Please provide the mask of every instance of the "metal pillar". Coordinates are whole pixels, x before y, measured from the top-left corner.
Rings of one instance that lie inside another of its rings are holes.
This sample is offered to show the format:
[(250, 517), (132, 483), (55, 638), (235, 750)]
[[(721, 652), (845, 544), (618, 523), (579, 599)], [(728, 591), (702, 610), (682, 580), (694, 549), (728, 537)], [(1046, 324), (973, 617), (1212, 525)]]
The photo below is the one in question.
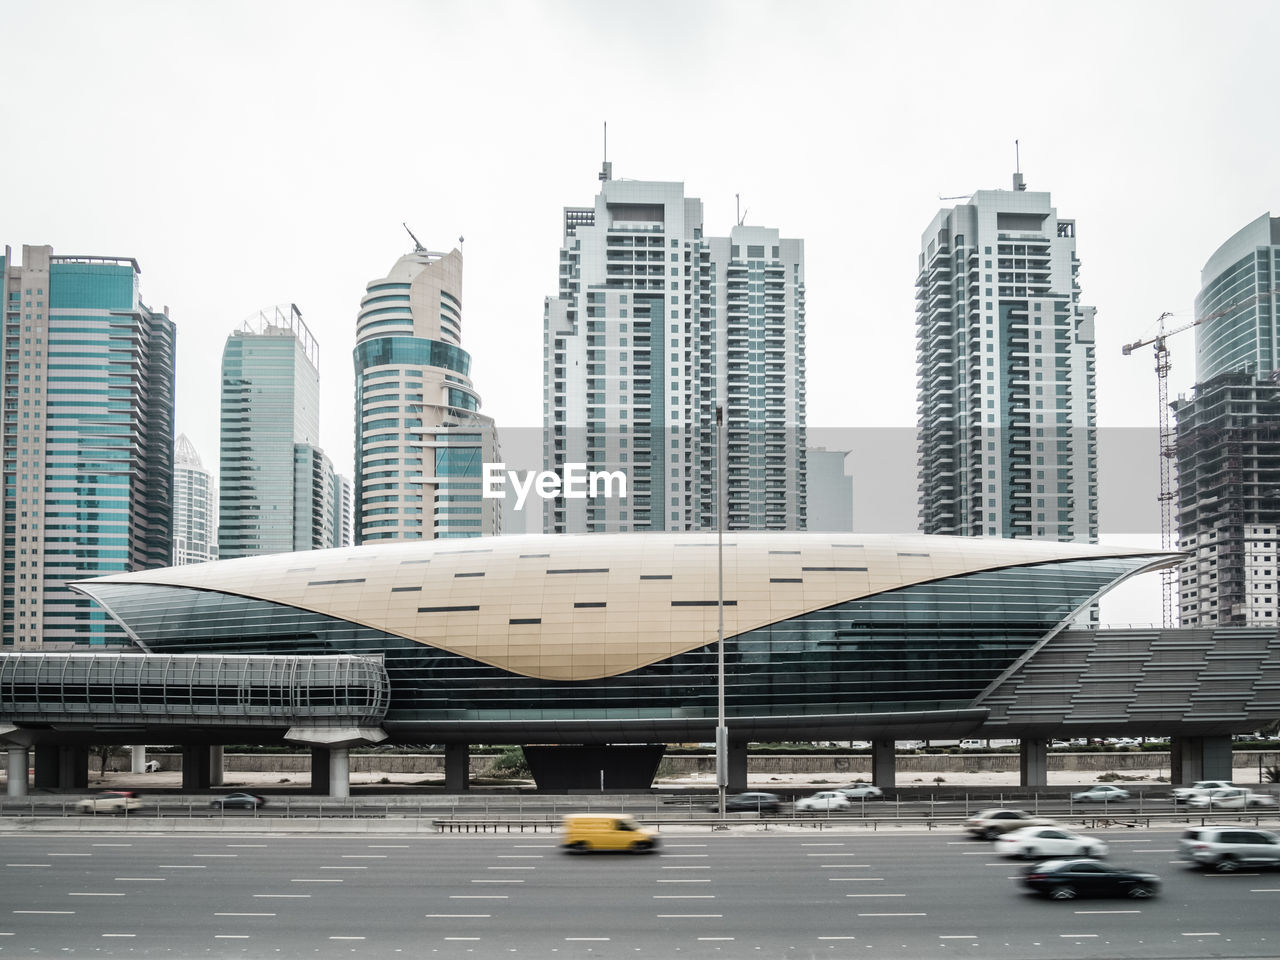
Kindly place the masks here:
[(1232, 780), (1232, 755), (1231, 738), (1227, 736), (1171, 738), (1170, 767), (1170, 781), (1174, 784), (1188, 784), (1207, 779)]
[(8, 749), (7, 766), (7, 796), (12, 797), (23, 797), (28, 795), (29, 747), (11, 744)]
[(896, 744), (894, 740), (888, 739), (877, 739), (872, 741), (872, 753), (871, 757), (872, 775), (872, 782), (882, 788), (892, 788), (896, 786)]
[(1024, 786), (1047, 786), (1047, 764), (1049, 740), (1045, 738), (1023, 738), (1020, 742), (1020, 784)]
[(349, 748), (343, 747), (337, 747), (329, 749), (329, 796), (336, 798), (346, 798), (350, 796), (349, 768)]
[(224, 747), (219, 745), (209, 747), (209, 777), (211, 786), (222, 786), (224, 782)]
[(469, 787), (469, 744), (463, 743), (451, 743), (445, 745), (445, 792), (450, 793), (462, 793), (467, 791)]

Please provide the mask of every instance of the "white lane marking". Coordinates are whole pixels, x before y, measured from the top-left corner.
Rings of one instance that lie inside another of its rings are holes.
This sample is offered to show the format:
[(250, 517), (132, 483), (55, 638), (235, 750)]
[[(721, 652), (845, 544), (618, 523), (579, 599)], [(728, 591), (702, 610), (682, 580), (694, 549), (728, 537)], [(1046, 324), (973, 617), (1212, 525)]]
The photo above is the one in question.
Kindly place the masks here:
[(660, 883), (710, 883), (711, 879), (656, 879), (655, 882)]
[(235, 858), (239, 856), (238, 854), (230, 853), (197, 853), (192, 855), (197, 858)]
[(872, 881), (883, 881), (884, 877), (828, 877), (829, 882), (849, 882)]
[(105, 933), (101, 935), (104, 938), (134, 938), (138, 935), (131, 933)]
[(76, 911), (68, 910), (14, 910), (11, 912), (15, 914), (38, 915), (74, 915)]
[(159, 877), (115, 877), (115, 881), (136, 882), (164, 882), (167, 878)]
[(1280, 892), (1280, 888), (1255, 888), (1250, 890), (1250, 892), (1265, 893), (1275, 893)]
[(722, 918), (723, 914), (659, 914), (655, 917), (661, 919), (682, 918)]
[(473, 879), (469, 882), (479, 884), (495, 884), (518, 883), (524, 883), (524, 879)]
[(273, 912), (215, 912), (213, 916), (228, 917), (274, 917), (278, 915)]
[(870, 894), (846, 894), (846, 898), (899, 898), (908, 896), (904, 893), (874, 893)]
[(606, 937), (567, 937), (563, 939), (567, 942), (608, 942), (612, 938)]
[[(93, 843), (92, 846), (97, 847), (133, 847), (132, 843), (104, 843)], [(132, 934), (128, 934), (127, 936), (132, 936)]]
[(367, 849), (409, 849), (411, 845), (405, 844), (368, 844)]
[(530, 871), (538, 869), (534, 866), (520, 866), (498, 865), (490, 865), (485, 868), (491, 870), (516, 871)]
[(807, 847), (813, 846), (832, 847), (838, 847), (846, 845), (842, 842), (803, 842), (800, 846)]
[(533, 855), (498, 855), (498, 859), (541, 859), (545, 856), (541, 854), (535, 854)]
[(49, 853), (48, 856), (55, 857), (89, 857), (93, 855), (90, 853)]
[(335, 941), (363, 941), (367, 939), (363, 936), (330, 936), (329, 939)]
[(858, 913), (857, 916), (862, 917), (908, 917), (927, 916), (927, 913), (921, 912), (901, 912), (897, 913)]
[(710, 854), (704, 853), (698, 853), (694, 854), (661, 854), (659, 858), (708, 858)]
[(1136, 909), (1130, 910), (1075, 910), (1074, 913), (1080, 915), (1096, 915), (1119, 914), (1139, 914), (1143, 911)]
[(214, 939), (250, 939), (249, 935), (214, 935)]
[(1089, 938), (1097, 938), (1099, 934), (1059, 934), (1059, 938), (1070, 938), (1074, 939)]
[(268, 847), (268, 844), (256, 843), (229, 843), (225, 845), (229, 848), (264, 848)]
[(294, 899), (311, 898), (311, 894), (254, 894), (253, 898), (274, 899)]
[(322, 865), (319, 869), (332, 870), (366, 870), (369, 868), (364, 865)]
[(662, 865), (659, 869), (668, 870), (709, 870), (712, 868), (708, 865)]
[(670, 848), (705, 848), (709, 845), (705, 843), (672, 843), (667, 845)]
[(710, 899), (715, 899), (717, 895), (653, 895), (653, 899), (676, 900), (687, 900)]
[(817, 940), (854, 940), (857, 938), (853, 936), (836, 936), (818, 936)]
[[(1203, 875), (1208, 879), (1225, 879), (1231, 877), (1256, 876), (1260, 876), (1260, 872), (1246, 872), (1240, 871), (1229, 874), (1211, 873)], [(1180, 863), (1183, 861), (1171, 861), (1171, 863)]]
[(157, 864), (157, 867), (161, 869), (206, 869), (208, 865), (199, 865), (185, 864), (181, 865), (169, 864)]
[(939, 935), (939, 939), (978, 939), (976, 935)]
[(509, 899), (509, 895), (450, 895), (448, 899), (481, 900), (504, 900)]
[(513, 844), (513, 849), (555, 849), (557, 845), (553, 844)]
[(5, 866), (8, 867), (35, 868), (47, 868), (51, 866), (51, 864), (43, 863), (6, 863)]
[(491, 918), (492, 914), (481, 914), (477, 913), (465, 914), (460, 914), (431, 913), (423, 915), (426, 918)]
[(823, 852), (817, 853), (806, 853), (806, 857), (850, 857), (857, 856), (860, 854), (854, 853), (845, 853)]
[(478, 941), (482, 938), (476, 937), (468, 937), (449, 936), (442, 938), (446, 941)]
[(1220, 936), (1220, 932), (1184, 932), (1180, 935), (1188, 937), (1205, 937)]
[(105, 892), (68, 892), (67, 896), (100, 897), (123, 897), (127, 894), (114, 892), (109, 893)]
[(340, 883), (345, 882), (340, 878), (292, 878), (289, 882), (300, 883)]
[(380, 854), (367, 854), (363, 855), (341, 855), (341, 859), (386, 859), (390, 855)]
[(698, 937), (697, 941), (732, 941), (736, 939), (733, 937)]

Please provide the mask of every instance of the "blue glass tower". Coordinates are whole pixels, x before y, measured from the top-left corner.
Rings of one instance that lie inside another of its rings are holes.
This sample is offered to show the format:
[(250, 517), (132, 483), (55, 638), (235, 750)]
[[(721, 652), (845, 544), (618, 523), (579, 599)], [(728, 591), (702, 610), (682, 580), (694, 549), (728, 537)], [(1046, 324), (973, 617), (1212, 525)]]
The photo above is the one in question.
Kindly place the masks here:
[(3, 435), (4, 530), (3, 645), (28, 648), (51, 644), (101, 645), (128, 642), (118, 625), (67, 585), (86, 577), (164, 566), (171, 562), (174, 371), (176, 332), (165, 311), (153, 312), (139, 299), (139, 267), (134, 259), (53, 255), (50, 246), (23, 246), (23, 265), (16, 265), (7, 246), (0, 264), (4, 299), (4, 412)]

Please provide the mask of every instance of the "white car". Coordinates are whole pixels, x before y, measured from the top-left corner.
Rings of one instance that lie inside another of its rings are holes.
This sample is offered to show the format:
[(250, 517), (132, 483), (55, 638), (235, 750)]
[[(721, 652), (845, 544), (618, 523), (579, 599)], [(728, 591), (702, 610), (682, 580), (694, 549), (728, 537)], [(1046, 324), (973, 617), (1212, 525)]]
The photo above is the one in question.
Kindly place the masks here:
[(1202, 795), (1214, 789), (1235, 788), (1235, 785), (1229, 781), (1215, 780), (1197, 781), (1191, 787), (1183, 787), (1172, 790), (1171, 795), (1174, 803), (1189, 801), (1192, 797)]
[(844, 810), (850, 809), (852, 805), (850, 800), (842, 793), (838, 791), (822, 791), (796, 801), (793, 809), (798, 812), (805, 811), (821, 811)]
[(106, 792), (97, 796), (78, 801), (77, 808), (78, 812), (88, 814), (100, 814), (105, 813), (122, 814), (143, 808), (143, 802), (129, 793), (123, 792)]
[(872, 784), (862, 783), (857, 783), (837, 788), (837, 792), (841, 793), (849, 799), (854, 800), (882, 798), (884, 793), (880, 788)]
[(1231, 787), (1215, 789), (1189, 798), (1186, 802), (1189, 807), (1215, 809), (1245, 809), (1251, 807), (1277, 807), (1277, 800), (1269, 794), (1255, 793), (1247, 788)]
[(1071, 800), (1075, 802), (1118, 802), (1130, 799), (1130, 793), (1122, 788), (1107, 784), (1094, 786), (1085, 791), (1071, 794)]
[(996, 853), (1007, 857), (1042, 858), (1064, 856), (1079, 856), (1099, 857), (1107, 855), (1108, 847), (1105, 842), (1096, 838), (1074, 833), (1059, 827), (1034, 826), (1012, 831), (997, 838), (994, 844)]

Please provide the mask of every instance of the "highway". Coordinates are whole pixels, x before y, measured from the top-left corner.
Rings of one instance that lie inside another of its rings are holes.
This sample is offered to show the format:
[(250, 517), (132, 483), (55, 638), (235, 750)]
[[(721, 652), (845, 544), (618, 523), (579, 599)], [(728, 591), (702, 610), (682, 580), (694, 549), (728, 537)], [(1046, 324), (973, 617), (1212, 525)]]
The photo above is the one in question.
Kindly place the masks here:
[(1114, 862), (1157, 872), (1166, 881), (1161, 897), (1148, 901), (1106, 900), (1048, 901), (1022, 893), (1013, 880), (1022, 865), (993, 857), (990, 845), (952, 831), (880, 833), (800, 830), (744, 833), (687, 827), (663, 830), (660, 851), (651, 855), (567, 855), (550, 835), (294, 836), (225, 832), (199, 836), (95, 835), (0, 835), (0, 950), (7, 954), (124, 956), (313, 957), (389, 956), (610, 958), (637, 957), (726, 958), (968, 957), (1055, 960), (1095, 957), (1176, 960), (1211, 957), (1272, 958), (1280, 955), (1280, 871), (1208, 875), (1176, 861), (1176, 831), (1108, 830)]

